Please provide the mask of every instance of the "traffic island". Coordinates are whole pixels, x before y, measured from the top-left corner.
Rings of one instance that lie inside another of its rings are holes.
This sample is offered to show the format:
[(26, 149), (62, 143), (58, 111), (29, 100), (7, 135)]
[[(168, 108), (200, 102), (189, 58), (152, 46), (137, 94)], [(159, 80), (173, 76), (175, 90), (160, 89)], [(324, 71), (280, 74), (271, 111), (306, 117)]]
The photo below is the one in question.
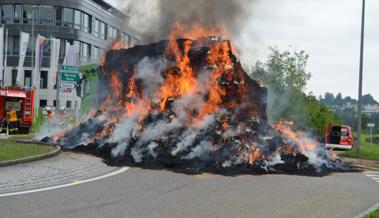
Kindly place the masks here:
[(4, 166), (8, 166), (17, 164), (30, 162), (44, 159), (52, 157), (58, 155), (61, 150), (60, 146), (54, 146), (46, 145), (38, 143), (30, 142), (23, 142), (11, 140), (2, 140), (0, 143), (0, 167)]

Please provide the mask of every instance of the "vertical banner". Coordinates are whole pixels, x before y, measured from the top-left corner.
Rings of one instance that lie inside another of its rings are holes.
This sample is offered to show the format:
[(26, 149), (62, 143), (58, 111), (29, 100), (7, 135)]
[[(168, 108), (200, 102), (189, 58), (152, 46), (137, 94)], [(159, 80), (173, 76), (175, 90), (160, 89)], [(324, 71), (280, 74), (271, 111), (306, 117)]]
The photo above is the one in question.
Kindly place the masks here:
[[(55, 84), (57, 78), (56, 78), (58, 70), (59, 65), (60, 49), (60, 39), (52, 38), (51, 41), (51, 59), (50, 57), (51, 64), (50, 62), (51, 70), (51, 77), (50, 84)], [(58, 87), (58, 84), (57, 85)]]
[(71, 48), (71, 44), (67, 41), (66, 40), (65, 49), (65, 56), (64, 60), (63, 65), (67, 65), (67, 60), (70, 48)]
[(66, 55), (64, 63), (64, 65), (74, 66), (78, 66), (79, 56), (79, 47), (75, 45), (70, 45), (68, 50), (66, 50)]
[(30, 34), (29, 33), (21, 32), (20, 37), (20, 46), (19, 57), (19, 61), (17, 77), (16, 81), (17, 85), (21, 86), (21, 73), (22, 73), (25, 60), (26, 53), (28, 46)]
[(36, 40), (35, 57), (35, 67), (33, 77), (33, 84), (32, 86), (38, 89), (39, 88), (40, 78), (40, 72), (42, 65), (44, 51), (45, 37), (38, 35)]
[(1, 86), (4, 85), (4, 80), (3, 82), (4, 74), (4, 26), (3, 24), (0, 28), (0, 84)]

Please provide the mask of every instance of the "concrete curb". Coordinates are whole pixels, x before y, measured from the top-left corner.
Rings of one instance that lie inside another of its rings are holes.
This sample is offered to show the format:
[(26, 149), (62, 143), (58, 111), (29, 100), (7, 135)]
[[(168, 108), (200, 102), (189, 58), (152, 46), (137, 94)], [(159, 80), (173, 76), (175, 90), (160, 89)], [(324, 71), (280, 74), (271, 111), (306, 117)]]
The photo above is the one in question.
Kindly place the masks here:
[[(61, 147), (54, 145), (55, 148), (57, 148), (53, 151), (46, 154), (38, 155), (30, 157), (23, 158), (15, 160), (6, 161), (0, 162), (0, 167), (10, 166), (19, 164), (24, 163), (32, 162), (49, 158), (56, 156), (61, 152)], [(38, 144), (46, 146), (52, 146), (41, 143), (23, 140), (16, 140), (16, 142), (30, 144)]]
[(379, 210), (379, 201), (378, 203), (374, 205), (370, 208), (357, 216), (353, 217), (354, 218), (363, 218), (373, 212), (377, 210), (378, 208)]

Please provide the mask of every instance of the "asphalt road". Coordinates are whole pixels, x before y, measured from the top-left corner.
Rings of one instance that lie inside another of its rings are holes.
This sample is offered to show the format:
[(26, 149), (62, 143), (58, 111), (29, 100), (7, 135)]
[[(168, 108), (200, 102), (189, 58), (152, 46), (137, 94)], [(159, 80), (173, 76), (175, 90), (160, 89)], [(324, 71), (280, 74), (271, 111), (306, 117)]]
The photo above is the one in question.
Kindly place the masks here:
[(43, 192), (0, 198), (0, 218), (103, 218), (107, 217), (116, 218), (126, 217), (139, 218), (157, 218), (186, 217), (190, 218), (205, 217), (223, 217), (227, 218), (236, 217), (282, 218), (289, 217), (293, 218), (316, 217), (346, 218), (358, 215), (379, 201), (379, 183), (361, 173), (340, 173), (322, 177), (315, 177), (284, 175), (272, 175), (228, 177), (208, 174), (200, 175), (190, 175), (180, 174), (164, 170), (148, 170), (136, 168), (132, 168), (121, 174), (101, 180), (70, 187)]

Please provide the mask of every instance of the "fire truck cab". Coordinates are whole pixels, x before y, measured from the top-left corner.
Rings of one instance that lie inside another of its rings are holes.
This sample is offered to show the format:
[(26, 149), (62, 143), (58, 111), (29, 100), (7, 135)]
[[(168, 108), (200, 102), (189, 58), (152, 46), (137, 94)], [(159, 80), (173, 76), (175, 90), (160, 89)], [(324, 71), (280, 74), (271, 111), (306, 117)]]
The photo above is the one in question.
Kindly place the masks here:
[(1, 133), (5, 133), (7, 129), (7, 113), (10, 107), (13, 107), (17, 114), (17, 125), (19, 132), (25, 134), (29, 133), (33, 123), (34, 111), (34, 90), (30, 89), (23, 89), (16, 87), (10, 87), (6, 88), (0, 88), (0, 117)]
[(325, 139), (325, 148), (328, 149), (338, 149), (351, 150), (353, 146), (353, 140), (354, 142), (352, 131), (350, 126), (342, 125), (335, 125), (329, 124), (329, 125), (326, 132)]

